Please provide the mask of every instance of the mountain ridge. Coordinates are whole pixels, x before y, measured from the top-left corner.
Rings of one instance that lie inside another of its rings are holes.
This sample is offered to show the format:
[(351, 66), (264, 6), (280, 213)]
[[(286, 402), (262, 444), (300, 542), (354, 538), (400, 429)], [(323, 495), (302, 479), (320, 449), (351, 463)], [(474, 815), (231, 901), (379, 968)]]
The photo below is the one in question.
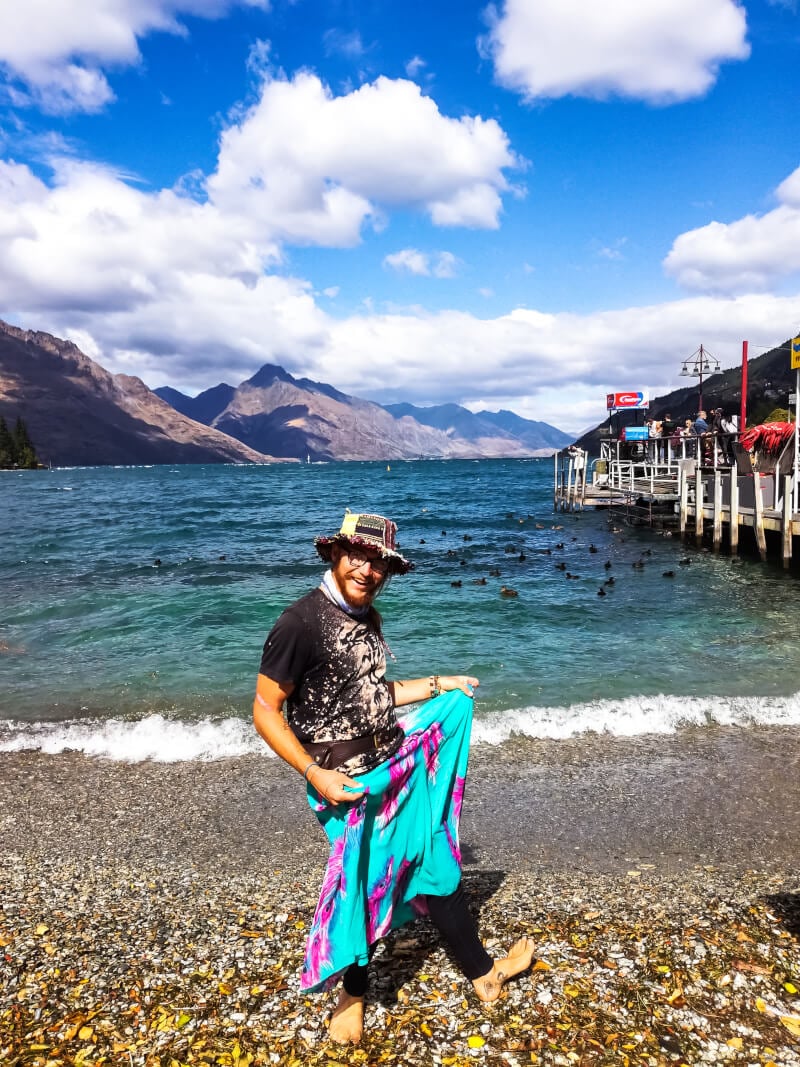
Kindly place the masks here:
[[(223, 387), (217, 386), (192, 398), (166, 387), (154, 391), (165, 399), (172, 398), (180, 410), (260, 450), (267, 450), (301, 459), (325, 460), (404, 459), (423, 457), (444, 458), (509, 458), (548, 455), (572, 441), (572, 437), (545, 423), (536, 423), (510, 413), (472, 412), (454, 403), (424, 408), (408, 404), (383, 405), (346, 394), (329, 385), (306, 378), (295, 378), (283, 368), (268, 363), (234, 390), (231, 395), (215, 392)], [(216, 409), (208, 404), (212, 396), (217, 400)]]
[(0, 414), (9, 422), (23, 418), (41, 461), (68, 466), (107, 464), (186, 463), (263, 463), (272, 459), (207, 426), (187, 418), (153, 393), (138, 377), (122, 374), (112, 375), (71, 342), (41, 331), (26, 331), (0, 320)]

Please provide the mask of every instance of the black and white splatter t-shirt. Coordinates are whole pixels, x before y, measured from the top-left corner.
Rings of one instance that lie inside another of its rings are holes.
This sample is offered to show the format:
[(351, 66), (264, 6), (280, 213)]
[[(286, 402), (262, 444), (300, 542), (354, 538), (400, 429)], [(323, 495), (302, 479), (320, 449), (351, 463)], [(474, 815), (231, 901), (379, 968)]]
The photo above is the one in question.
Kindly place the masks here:
[[(396, 723), (393, 701), (385, 679), (385, 653), (381, 638), (372, 622), (349, 615), (329, 600), (318, 588), (288, 607), (280, 616), (265, 642), (260, 672), (279, 684), (291, 682), (295, 687), (287, 702), (287, 722), (300, 741), (346, 740), (395, 727)], [(350, 760), (343, 768), (350, 774), (362, 773), (380, 763), (388, 753), (388, 746)]]

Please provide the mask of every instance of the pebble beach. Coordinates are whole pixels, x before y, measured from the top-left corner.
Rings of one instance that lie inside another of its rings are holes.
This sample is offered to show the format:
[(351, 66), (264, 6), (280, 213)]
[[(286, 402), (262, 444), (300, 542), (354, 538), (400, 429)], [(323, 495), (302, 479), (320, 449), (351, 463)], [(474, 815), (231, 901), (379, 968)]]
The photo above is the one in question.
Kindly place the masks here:
[(76, 754), (4, 753), (0, 781), (0, 1063), (41, 1067), (80, 1064), (182, 1065), (331, 1064), (751, 1064), (800, 1066), (800, 881), (797, 876), (800, 739), (795, 728), (705, 730), (667, 739), (586, 737), (561, 743), (523, 739), (474, 750), (462, 825), (465, 884), (483, 935), (496, 955), (525, 933), (537, 940), (536, 963), (491, 1006), (480, 1005), (424, 920), (402, 929), (383, 942), (373, 962), (363, 1043), (346, 1049), (328, 1043), (325, 1024), (335, 994), (300, 995), (297, 975), (326, 855), (325, 843), (296, 777), (274, 759), (259, 756), (174, 764), (112, 762)]

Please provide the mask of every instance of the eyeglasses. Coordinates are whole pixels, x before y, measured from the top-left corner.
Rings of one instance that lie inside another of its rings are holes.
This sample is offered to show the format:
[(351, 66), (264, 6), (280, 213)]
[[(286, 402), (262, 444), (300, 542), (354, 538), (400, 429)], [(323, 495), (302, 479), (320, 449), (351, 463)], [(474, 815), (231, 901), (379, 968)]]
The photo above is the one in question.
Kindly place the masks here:
[(347, 548), (347, 555), (350, 562), (353, 566), (359, 568), (369, 563), (373, 572), (384, 577), (388, 572), (389, 568), (389, 562), (379, 557), (369, 555), (365, 550), (358, 548)]

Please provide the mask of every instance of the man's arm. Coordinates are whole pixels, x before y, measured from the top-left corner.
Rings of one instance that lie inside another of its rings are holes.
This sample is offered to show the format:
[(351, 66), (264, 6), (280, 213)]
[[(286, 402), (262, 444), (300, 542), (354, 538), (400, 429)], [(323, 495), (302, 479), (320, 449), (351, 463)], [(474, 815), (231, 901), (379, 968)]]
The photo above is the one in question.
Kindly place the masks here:
[[(259, 673), (253, 709), (253, 720), (257, 732), (277, 755), (307, 779), (323, 797), (335, 806), (340, 801), (357, 799), (364, 794), (359, 783), (339, 771), (323, 769), (316, 765), (289, 726), (283, 715), (283, 705), (294, 690), (293, 683), (279, 683)], [(355, 787), (345, 792), (344, 785)]]
[(479, 685), (479, 680), (475, 677), (462, 675), (454, 676), (443, 676), (433, 675), (428, 677), (387, 683), (393, 699), (394, 705), (398, 707), (427, 700), (436, 694), (436, 690), (443, 692), (460, 689), (468, 696), (472, 696), (474, 688)]

